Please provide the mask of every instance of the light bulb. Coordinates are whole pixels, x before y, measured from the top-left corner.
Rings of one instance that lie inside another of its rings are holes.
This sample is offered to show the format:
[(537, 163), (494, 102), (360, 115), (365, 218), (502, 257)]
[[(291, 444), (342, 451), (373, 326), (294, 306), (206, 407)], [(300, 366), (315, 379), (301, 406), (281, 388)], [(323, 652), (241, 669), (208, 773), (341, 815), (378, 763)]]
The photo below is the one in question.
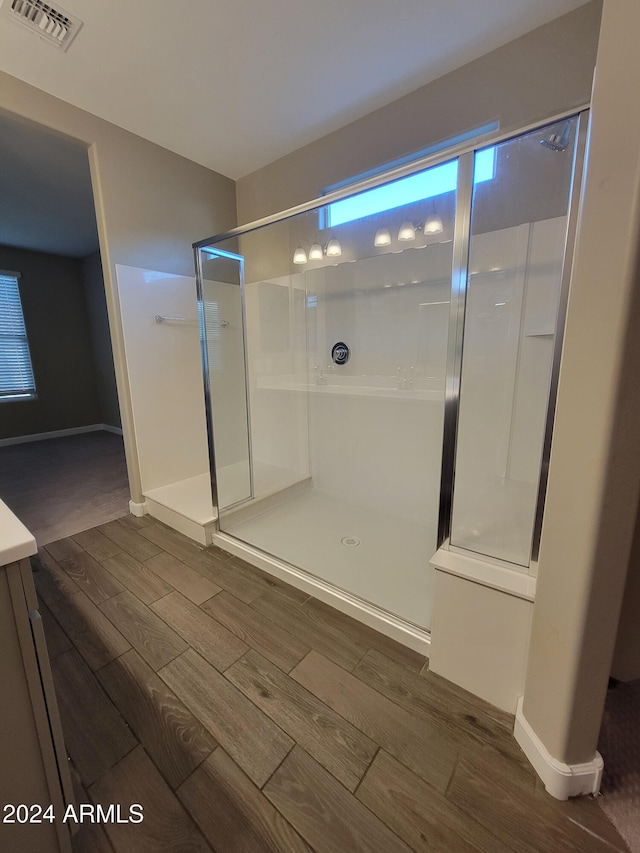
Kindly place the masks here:
[(298, 246), (293, 255), (293, 263), (300, 265), (307, 263), (307, 254), (302, 246)]
[(398, 234), (398, 240), (403, 241), (410, 241), (415, 240), (415, 228), (413, 224), (408, 221), (404, 221), (400, 227)]
[(323, 257), (323, 253), (322, 246), (316, 242), (311, 245), (308, 256), (309, 260), (321, 260)]
[(440, 217), (434, 214), (428, 217), (425, 223), (423, 233), (426, 235), (431, 235), (438, 234), (443, 232), (443, 223)]
[(391, 236), (389, 230), (383, 227), (377, 230), (374, 237), (374, 246), (379, 247), (390, 245), (391, 241)]
[(326, 253), (328, 257), (337, 257), (341, 256), (342, 252), (341, 246), (338, 240), (332, 237), (327, 244)]

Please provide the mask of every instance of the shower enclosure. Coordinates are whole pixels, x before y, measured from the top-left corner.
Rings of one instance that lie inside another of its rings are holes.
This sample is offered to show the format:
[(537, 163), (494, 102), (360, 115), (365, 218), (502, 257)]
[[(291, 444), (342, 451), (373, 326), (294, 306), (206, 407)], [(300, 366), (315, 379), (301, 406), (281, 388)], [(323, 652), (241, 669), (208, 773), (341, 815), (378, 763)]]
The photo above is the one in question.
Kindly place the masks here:
[(438, 154), (294, 209), (195, 245), (214, 506), (218, 511), (219, 543), (251, 558), (260, 557), (336, 596), (419, 634), (431, 626), (432, 556), (440, 546), (474, 554), (519, 573), (533, 573), (540, 528), (571, 250), (571, 224), (578, 196), (585, 114), (507, 138)]

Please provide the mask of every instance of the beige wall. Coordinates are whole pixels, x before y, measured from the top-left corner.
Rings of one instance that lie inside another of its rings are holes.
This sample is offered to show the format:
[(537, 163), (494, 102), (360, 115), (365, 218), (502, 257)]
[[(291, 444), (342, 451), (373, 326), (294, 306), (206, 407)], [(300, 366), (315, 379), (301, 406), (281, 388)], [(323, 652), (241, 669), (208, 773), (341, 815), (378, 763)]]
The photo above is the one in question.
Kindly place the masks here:
[(96, 385), (100, 414), (100, 423), (119, 428), (121, 423), (118, 401), (110, 333), (100, 253), (96, 252), (82, 259), (82, 272), (84, 292), (92, 347)]
[(94, 362), (83, 290), (81, 263), (79, 259), (9, 247), (0, 246), (0, 269), (20, 273), (20, 292), (37, 392), (37, 399), (24, 401), (9, 401), (0, 404), (0, 439), (84, 426), (100, 423), (101, 417), (93, 366)]
[(237, 184), (238, 221), (244, 223), (317, 197), (322, 189), (493, 121), (498, 121), (504, 130), (515, 129), (589, 102), (597, 45), (601, 3), (596, 0), (514, 41), (315, 142), (310, 144), (239, 180)]
[(611, 675), (615, 678), (625, 682), (640, 678), (640, 512), (637, 517), (621, 614), (618, 630)]
[(552, 757), (573, 765), (594, 759), (636, 520), (640, 483), (640, 443), (637, 436), (640, 419), (640, 336), (640, 273), (638, 236), (640, 232), (640, 102), (637, 97), (640, 62), (636, 36), (640, 29), (640, 6), (636, 0), (605, 0), (592, 106), (588, 164), (572, 278), (540, 553), (538, 582), (523, 708), (524, 716)]
[(183, 158), (5, 74), (0, 72), (0, 109), (26, 121), (38, 123), (54, 132), (79, 140), (88, 146), (105, 280), (105, 287), (132, 497), (136, 502), (142, 499), (128, 383), (126, 375), (115, 278), (115, 263), (124, 264), (185, 275), (193, 275), (192, 242), (236, 225), (234, 181)]

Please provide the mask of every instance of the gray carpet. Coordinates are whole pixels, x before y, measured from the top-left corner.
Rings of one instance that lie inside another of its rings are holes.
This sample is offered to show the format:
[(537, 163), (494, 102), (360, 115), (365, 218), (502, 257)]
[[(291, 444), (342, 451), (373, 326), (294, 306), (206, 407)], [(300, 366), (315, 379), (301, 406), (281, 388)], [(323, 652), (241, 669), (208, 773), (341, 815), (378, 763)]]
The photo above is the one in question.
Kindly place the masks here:
[(35, 536), (39, 546), (126, 515), (129, 511), (128, 503), (130, 498), (122, 438), (105, 430), (78, 435), (8, 446), (0, 448), (0, 497)]
[(599, 802), (633, 853), (640, 853), (640, 679), (626, 683), (620, 683), (608, 690), (598, 748), (604, 759), (605, 766)]

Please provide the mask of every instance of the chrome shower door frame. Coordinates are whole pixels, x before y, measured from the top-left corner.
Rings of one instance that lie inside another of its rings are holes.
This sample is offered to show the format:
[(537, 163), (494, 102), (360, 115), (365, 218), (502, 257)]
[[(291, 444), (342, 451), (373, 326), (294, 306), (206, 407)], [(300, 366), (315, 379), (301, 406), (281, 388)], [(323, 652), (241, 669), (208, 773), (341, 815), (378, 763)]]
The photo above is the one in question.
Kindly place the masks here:
[(565, 327), (576, 237), (585, 175), (585, 163), (588, 137), (589, 109), (585, 109), (577, 113), (577, 125), (566, 234), (562, 267), (560, 295), (558, 306), (550, 382), (539, 480), (530, 559), (532, 563), (537, 563), (539, 554), (547, 486), (554, 423), (556, 408), (561, 358)]
[[(253, 497), (253, 472), (245, 312), (244, 269), (242, 256), (212, 248), (215, 243), (246, 234), (315, 210), (319, 210), (332, 203), (441, 164), (458, 160), (458, 174), (451, 285), (446, 379), (445, 383), (440, 494), (437, 531), (437, 547), (441, 546), (450, 537), (455, 479), (455, 464), (464, 332), (475, 155), (481, 150), (542, 129), (565, 119), (578, 118), (576, 142), (558, 314), (534, 527), (530, 560), (536, 561), (539, 548), (554, 420), (562, 344), (584, 168), (589, 107), (585, 105), (553, 115), (524, 127), (500, 132), (494, 131), (427, 156), (312, 200), (194, 243), (199, 307), (202, 303), (202, 275), (200, 249), (206, 248), (213, 254), (225, 255), (241, 261), (242, 308), (251, 482), (251, 493)], [(206, 412), (214, 509), (218, 515), (216, 527), (220, 531), (213, 417), (204, 318), (200, 309), (200, 324)]]
[(458, 178), (456, 194), (456, 212), (454, 228), (454, 240), (450, 298), (449, 324), (445, 389), (440, 491), (437, 543), (438, 549), (449, 536), (452, 515), (457, 429), (459, 409), (462, 356), (470, 238), (471, 206), (472, 202), (475, 152), (471, 151), (458, 157)]
[(204, 295), (201, 251), (205, 249), (210, 255), (229, 259), (239, 263), (239, 283), (241, 298), (241, 313), (247, 428), (247, 437), (250, 493), (247, 497), (223, 509), (230, 509), (254, 498), (254, 480), (251, 423), (246, 322), (244, 262), (244, 256), (224, 250), (212, 248), (206, 243), (193, 245), (196, 274), (196, 287), (204, 388), (205, 409), (209, 454), (212, 500), (216, 531), (220, 529), (220, 511), (217, 468), (216, 464), (214, 419), (211, 390), (211, 376), (209, 364), (204, 306)]

